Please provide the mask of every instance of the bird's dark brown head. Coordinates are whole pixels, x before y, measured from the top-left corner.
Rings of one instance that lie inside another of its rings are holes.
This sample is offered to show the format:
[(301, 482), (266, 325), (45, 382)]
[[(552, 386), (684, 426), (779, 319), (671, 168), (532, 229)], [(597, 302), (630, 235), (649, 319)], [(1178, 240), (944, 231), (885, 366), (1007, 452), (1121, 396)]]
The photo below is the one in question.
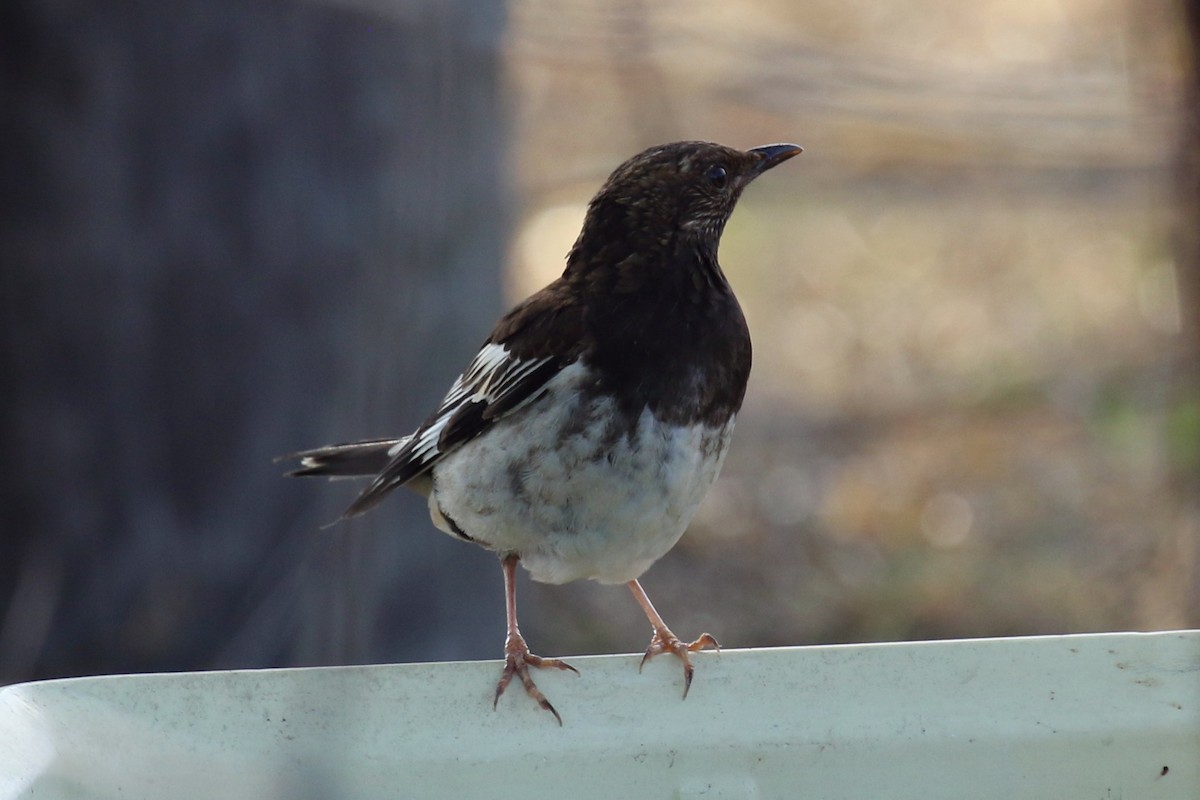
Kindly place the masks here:
[(803, 151), (797, 144), (776, 144), (742, 151), (706, 141), (684, 141), (652, 147), (633, 157), (615, 169), (589, 205), (583, 229), (568, 258), (567, 273), (588, 271), (599, 263), (614, 265), (631, 256), (639, 261), (660, 260), (685, 251), (715, 258), (718, 241), (743, 189), (761, 173)]

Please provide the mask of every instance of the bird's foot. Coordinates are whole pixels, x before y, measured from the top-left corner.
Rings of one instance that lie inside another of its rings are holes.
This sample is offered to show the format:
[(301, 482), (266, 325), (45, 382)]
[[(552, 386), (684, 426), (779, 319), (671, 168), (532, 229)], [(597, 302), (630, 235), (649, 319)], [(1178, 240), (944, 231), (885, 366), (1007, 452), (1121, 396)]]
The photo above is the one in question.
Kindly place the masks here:
[(683, 642), (666, 627), (656, 628), (649, 645), (639, 665), (639, 672), (647, 661), (657, 655), (664, 653), (672, 653), (680, 658), (683, 663), (685, 682), (683, 696), (686, 700), (692, 682), (694, 670), (688, 653), (700, 651), (709, 646), (720, 652), (720, 646), (716, 639), (709, 633), (703, 633), (694, 641), (689, 644)]
[(562, 718), (535, 683), (530, 675), (529, 668), (552, 668), (571, 671), (578, 675), (578, 670), (559, 658), (545, 658), (532, 654), (522, 636), (517, 633), (508, 637), (505, 647), (506, 657), (504, 670), (495, 692), (493, 706), (495, 710), (499, 699), (515, 675), (519, 678), (527, 694), (537, 702), (540, 707), (552, 713), (561, 727)]

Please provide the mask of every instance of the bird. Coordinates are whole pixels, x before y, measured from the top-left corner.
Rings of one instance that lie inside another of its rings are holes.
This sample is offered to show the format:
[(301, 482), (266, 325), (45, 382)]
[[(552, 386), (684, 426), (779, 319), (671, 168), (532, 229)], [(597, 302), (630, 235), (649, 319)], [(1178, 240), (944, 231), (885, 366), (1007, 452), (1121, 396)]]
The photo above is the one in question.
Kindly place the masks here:
[(505, 664), (493, 698), (493, 709), (515, 676), (532, 699), (562, 724), (562, 717), (535, 683), (530, 668), (577, 671), (564, 660), (533, 655), (518, 627), (515, 570), (521, 564), (536, 581), (557, 584), (583, 579), (627, 586), (649, 621), (653, 635), (640, 664), (667, 652), (682, 660), (685, 699), (695, 672), (689, 654), (720, 645), (708, 632), (685, 643), (666, 626), (638, 579), (678, 542), (720, 471), (751, 372), (752, 347), (745, 317), (717, 257), (721, 235), (744, 188), (760, 175), (803, 151), (797, 144), (774, 144), (742, 150), (704, 141), (679, 141), (648, 148), (618, 166), (589, 202), (581, 231), (568, 253), (561, 276), (505, 313), (431, 415), (409, 435), (319, 447), (282, 457), (299, 463), (290, 476), (368, 477), (369, 482), (340, 517), (347, 520), (373, 508), (402, 485), (426, 497), (433, 524), (441, 531), (496, 552), (502, 567), (506, 608)]

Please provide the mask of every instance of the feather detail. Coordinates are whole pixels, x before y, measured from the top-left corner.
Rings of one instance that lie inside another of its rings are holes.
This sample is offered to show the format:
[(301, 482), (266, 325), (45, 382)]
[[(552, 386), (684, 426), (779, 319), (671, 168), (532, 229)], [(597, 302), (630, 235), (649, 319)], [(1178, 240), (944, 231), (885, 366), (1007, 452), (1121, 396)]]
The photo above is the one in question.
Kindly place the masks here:
[(343, 518), (356, 516), (377, 505), (387, 493), (424, 473), (446, 455), (485, 431), (499, 419), (538, 398), (546, 382), (574, 359), (549, 356), (525, 359), (514, 357), (503, 343), (488, 342), (480, 350), (464, 373), (457, 378), (433, 415), (411, 435), (395, 442), (387, 451), (390, 460), (380, 469), (372, 482), (345, 511)]
[(386, 467), (394, 453), (406, 443), (410, 437), (399, 439), (381, 439), (339, 444), (299, 452), (279, 457), (275, 461), (296, 460), (300, 462), (299, 468), (288, 472), (288, 476), (328, 476), (332, 478), (374, 476)]

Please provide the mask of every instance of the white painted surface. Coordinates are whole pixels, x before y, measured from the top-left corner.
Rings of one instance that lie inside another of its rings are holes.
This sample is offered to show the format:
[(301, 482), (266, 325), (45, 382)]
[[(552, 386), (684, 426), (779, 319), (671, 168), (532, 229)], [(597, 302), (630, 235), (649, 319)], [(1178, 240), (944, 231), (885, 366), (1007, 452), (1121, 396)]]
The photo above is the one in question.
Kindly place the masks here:
[(571, 658), (583, 675), (544, 671), (537, 680), (564, 717), (562, 729), (515, 686), (491, 709), (499, 662), (117, 676), (31, 683), (0, 689), (0, 798), (499, 798), (923, 798), (1200, 798), (1200, 631), (750, 650), (698, 655), (692, 694), (681, 701), (680, 668), (674, 660), (660, 656), (638, 675), (636, 655)]

